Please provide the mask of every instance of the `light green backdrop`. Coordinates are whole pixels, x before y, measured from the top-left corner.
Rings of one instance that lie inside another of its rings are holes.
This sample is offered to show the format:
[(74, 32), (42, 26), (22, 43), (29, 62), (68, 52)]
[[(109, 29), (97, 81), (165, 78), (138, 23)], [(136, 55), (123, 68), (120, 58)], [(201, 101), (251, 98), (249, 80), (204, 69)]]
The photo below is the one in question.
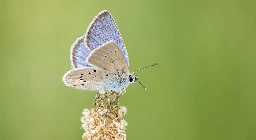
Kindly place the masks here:
[(137, 73), (142, 83), (148, 88), (145, 92), (138, 83), (128, 87), (126, 94), (121, 97), (121, 104), (127, 107), (128, 112), (124, 117), (128, 123), (127, 134), (129, 140), (221, 140), (256, 140), (256, 134), (256, 10), (256, 2), (252, 0), (227, 0), (223, 1), (205, 0), (140, 0), (115, 1), (107, 0), (75, 0), (71, 1), (55, 0), (1, 0), (0, 5), (0, 101), (0, 140), (80, 140), (84, 131), (80, 128), (81, 124), (80, 120), (83, 108), (92, 108), (95, 92), (83, 91), (67, 87), (63, 83), (61, 79), (64, 73), (70, 69), (69, 51), (72, 44), (79, 36), (84, 34), (90, 22), (101, 11), (107, 8), (114, 17), (123, 37), (129, 54), (131, 71), (159, 61), (161, 65)]

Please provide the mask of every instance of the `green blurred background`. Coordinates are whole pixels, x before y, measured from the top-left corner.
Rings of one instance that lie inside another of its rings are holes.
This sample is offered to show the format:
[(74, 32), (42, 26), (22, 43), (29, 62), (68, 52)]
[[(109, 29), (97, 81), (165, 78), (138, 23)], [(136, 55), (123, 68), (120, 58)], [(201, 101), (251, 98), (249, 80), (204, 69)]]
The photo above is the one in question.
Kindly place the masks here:
[(83, 108), (92, 108), (95, 92), (77, 90), (65, 86), (62, 81), (62, 75), (70, 69), (69, 51), (72, 44), (78, 37), (84, 34), (90, 22), (101, 11), (107, 8), (114, 17), (123, 37), (129, 54), (131, 71), (159, 61), (160, 65), (137, 73), (142, 83), (148, 88), (145, 92), (139, 84), (129, 86), (125, 95), (121, 97), (121, 105), (126, 106), (129, 112), (123, 118), (128, 122), (127, 135), (129, 140), (139, 140), (143, 139), (152, 140), (158, 139), (183, 140), (256, 140), (256, 134), (256, 48), (256, 2), (252, 0), (229, 0), (224, 1), (204, 0), (140, 0), (115, 1), (107, 0), (76, 0), (72, 1), (52, 0), (41, 1), (37, 0), (0, 0), (0, 40), (1, 46), (0, 59), (0, 140), (80, 140), (85, 130), (79, 129), (81, 125), (80, 119)]

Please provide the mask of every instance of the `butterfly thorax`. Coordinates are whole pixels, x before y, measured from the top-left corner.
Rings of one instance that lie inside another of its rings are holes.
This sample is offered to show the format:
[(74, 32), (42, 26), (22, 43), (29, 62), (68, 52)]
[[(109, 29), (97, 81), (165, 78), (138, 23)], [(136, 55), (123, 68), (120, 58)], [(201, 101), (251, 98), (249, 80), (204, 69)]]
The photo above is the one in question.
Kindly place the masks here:
[(131, 74), (127, 75), (123, 74), (118, 76), (119, 75), (114, 75), (106, 79), (99, 83), (99, 87), (103, 89), (104, 89), (105, 92), (113, 91), (117, 93), (118, 93), (122, 94), (121, 93), (125, 92), (125, 90), (130, 84), (134, 83), (137, 79), (134, 75), (130, 73)]

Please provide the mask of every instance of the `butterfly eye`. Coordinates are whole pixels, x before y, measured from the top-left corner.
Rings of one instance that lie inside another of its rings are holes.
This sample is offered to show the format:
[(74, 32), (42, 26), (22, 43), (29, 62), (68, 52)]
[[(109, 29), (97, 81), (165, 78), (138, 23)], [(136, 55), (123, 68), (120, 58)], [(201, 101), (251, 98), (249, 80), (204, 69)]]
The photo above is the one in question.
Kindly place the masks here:
[(129, 76), (129, 81), (132, 82), (135, 80), (133, 78), (130, 74)]

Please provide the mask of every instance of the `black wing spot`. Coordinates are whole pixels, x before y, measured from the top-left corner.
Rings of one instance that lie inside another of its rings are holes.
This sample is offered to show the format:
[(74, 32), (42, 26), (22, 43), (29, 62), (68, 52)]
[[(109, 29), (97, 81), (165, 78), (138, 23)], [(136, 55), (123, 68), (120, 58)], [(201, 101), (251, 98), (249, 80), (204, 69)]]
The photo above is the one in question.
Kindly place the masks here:
[(116, 49), (115, 52), (117, 52)]
[(108, 76), (108, 74), (105, 75)]
[(96, 72), (96, 70), (92, 70), (95, 72)]
[(82, 82), (87, 82), (85, 80)]
[(88, 74), (91, 74), (91, 72), (88, 72)]
[(81, 74), (81, 76), (83, 75), (85, 74)]
[(80, 84), (83, 86), (84, 86), (84, 84)]
[(79, 80), (84, 80), (82, 78)]
[(103, 57), (108, 57), (106, 55)]

